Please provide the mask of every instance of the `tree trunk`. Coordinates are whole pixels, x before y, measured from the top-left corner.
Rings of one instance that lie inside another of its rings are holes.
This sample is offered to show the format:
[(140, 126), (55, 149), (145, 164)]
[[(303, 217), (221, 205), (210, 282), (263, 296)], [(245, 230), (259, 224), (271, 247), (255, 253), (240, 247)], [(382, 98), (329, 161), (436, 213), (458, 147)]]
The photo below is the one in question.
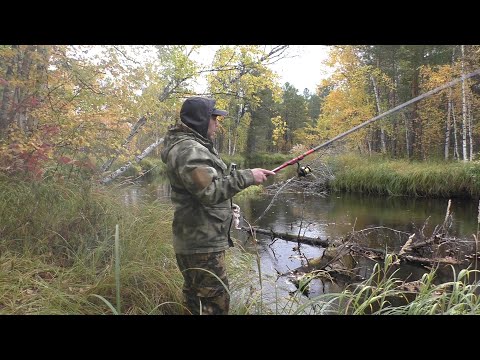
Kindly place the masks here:
[[(393, 129), (392, 133), (393, 133), (391, 141), (391, 152), (393, 157), (396, 158), (398, 155), (398, 145), (399, 131), (398, 119), (397, 115), (394, 116), (393, 125)], [(395, 77), (394, 82), (394, 87), (391, 91), (390, 96), (390, 104), (391, 108), (397, 107), (396, 106), (396, 91), (397, 81)]]
[[(16, 98), (14, 102), (16, 105), (17, 110), (14, 114), (14, 118), (19, 126), (24, 132), (28, 130), (27, 118), (28, 116), (28, 105), (26, 102), (30, 96), (27, 92), (25, 84), (24, 86), (17, 87), (15, 92), (16, 94)], [(30, 77), (31, 68), (32, 62), (32, 55), (35, 51), (35, 46), (31, 45), (25, 49), (21, 63), (19, 61), (19, 77), (22, 82), (27, 83)]]
[(469, 160), (472, 161), (473, 161), (473, 138), (472, 131), (473, 133), (472, 126), (472, 118), (471, 103), (471, 99), (469, 96), (468, 101), (468, 105), (467, 109), (468, 115), (468, 128), (469, 132), (468, 136), (469, 140)]
[[(465, 79), (462, 82), (462, 144), (463, 160), (464, 162), (468, 161), (467, 146), (467, 111), (466, 94), (466, 90)], [(462, 57), (461, 64), (462, 72), (462, 76), (465, 75), (464, 62), (465, 58), (464, 51), (464, 45), (461, 45), (461, 51)]]
[[(294, 241), (299, 243), (303, 243), (311, 245), (318, 245), (326, 247), (333, 243), (327, 239), (314, 238), (310, 237), (300, 236), (293, 234), (274, 232), (272, 230), (266, 229), (257, 228), (253, 228), (254, 234), (256, 233), (269, 236), (273, 239), (278, 238), (288, 241)], [(241, 230), (251, 234), (250, 228), (246, 227), (242, 227)]]
[[(449, 156), (449, 152), (451, 133), (451, 124), (450, 117), (452, 113), (452, 88), (449, 88), (448, 98), (446, 127), (445, 138), (445, 160), (448, 160)], [(451, 63), (452, 67), (453, 67), (455, 60), (455, 46), (453, 46), (452, 51)]]
[[(102, 179), (101, 182), (102, 184), (106, 184), (110, 182), (122, 174), (132, 166), (132, 161), (131, 161), (126, 164), (120, 168), (118, 169), (108, 176)], [(165, 138), (160, 138), (145, 149), (139, 156), (135, 156), (135, 162), (139, 162), (148, 155), (159, 145), (163, 143), (164, 139)]]
[[(390, 104), (391, 108), (397, 107), (397, 99), (398, 77), (396, 57), (396, 53), (395, 48), (393, 48), (392, 55), (392, 63), (393, 83), (393, 87), (390, 92), (391, 96), (390, 97), (391, 101)], [(392, 146), (391, 144), (392, 150), (392, 154), (395, 159), (398, 155), (398, 139), (402, 138), (399, 133), (400, 129), (397, 118), (397, 116), (395, 116), (393, 124), (393, 133)]]
[[(382, 112), (380, 104), (379, 94), (377, 85), (374, 77), (371, 74), (371, 80), (372, 82), (375, 95), (376, 102), (377, 108), (377, 115), (380, 115)], [(383, 127), (380, 123), (380, 131), (381, 149), (381, 153), (383, 154), (387, 153), (386, 152), (385, 132)]]
[(448, 98), (447, 113), (446, 123), (445, 132), (445, 137), (444, 156), (445, 160), (448, 160), (449, 156), (450, 137), (451, 129), (451, 125), (450, 118), (452, 109), (451, 108), (451, 101), (452, 91), (450, 87), (449, 92)]
[(229, 126), (228, 133), (228, 155), (231, 155), (232, 148), (231, 135), (232, 137), (231, 127), (232, 126)]
[[(3, 89), (2, 100), (0, 107), (0, 136), (3, 135), (10, 124), (10, 117), (8, 111), (12, 102), (13, 88), (10, 83), (13, 77), (14, 72), (13, 70), (15, 63), (15, 56), (10, 61), (6, 68), (5, 76), (4, 78), (6, 82)], [(18, 45), (12, 45), (12, 51), (18, 51)]]
[[(140, 129), (146, 122), (146, 118), (147, 117), (143, 116), (135, 123), (129, 135), (125, 141), (122, 145), (122, 147), (126, 148), (128, 144), (129, 144)], [(101, 170), (103, 172), (107, 171), (118, 157), (119, 153), (117, 152), (112, 158), (108, 160), (102, 165)]]
[[(412, 149), (411, 155), (415, 156), (419, 158), (423, 158), (423, 146), (422, 142), (423, 132), (423, 125), (421, 120), (418, 114), (418, 103), (412, 104), (412, 109), (410, 115), (410, 119), (412, 127), (410, 132), (411, 138), (410, 144)], [(420, 75), (419, 70), (421, 65), (423, 65), (423, 61), (425, 50), (425, 46), (420, 46), (415, 48), (413, 63), (413, 75), (411, 86), (411, 94), (413, 98), (418, 96), (420, 91)]]
[(454, 157), (457, 161), (458, 160), (460, 159), (458, 147), (457, 127), (456, 124), (455, 108), (453, 104), (453, 102), (451, 106), (452, 111), (452, 115), (454, 134)]
[(409, 127), (409, 122), (407, 117), (403, 111), (402, 113), (403, 118), (404, 116), (405, 130), (406, 149), (406, 152), (407, 158), (410, 158), (412, 153), (410, 140)]

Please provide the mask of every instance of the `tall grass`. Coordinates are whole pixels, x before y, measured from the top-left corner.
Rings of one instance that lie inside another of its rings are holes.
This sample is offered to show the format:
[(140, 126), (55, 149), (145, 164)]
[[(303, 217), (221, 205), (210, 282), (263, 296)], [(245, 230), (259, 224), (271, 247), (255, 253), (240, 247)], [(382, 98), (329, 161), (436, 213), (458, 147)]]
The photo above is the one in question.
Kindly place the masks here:
[(241, 154), (232, 155), (222, 154), (221, 156), (223, 160), (229, 167), (232, 162), (238, 165), (240, 169), (243, 168), (248, 168), (269, 166), (273, 165), (280, 164), (289, 160), (295, 156), (290, 154), (272, 153), (252, 153), (254, 154), (240, 155)]
[(272, 153), (255, 153), (253, 154), (249, 154), (246, 158), (246, 166), (251, 167), (263, 166), (275, 164), (280, 164), (285, 162), (289, 160), (295, 156), (290, 154)]
[[(99, 187), (86, 183), (30, 183), (8, 178), (0, 178), (0, 314), (183, 314), (181, 291), (183, 280), (177, 267), (171, 241), (171, 225), (173, 210), (168, 206), (157, 202), (149, 203), (139, 200), (134, 204), (125, 205), (121, 188), (115, 186)], [(414, 294), (402, 290), (393, 267), (393, 257), (387, 256), (384, 264), (376, 266), (371, 277), (364, 282), (350, 287), (345, 292), (328, 294), (311, 299), (303, 297), (300, 292), (289, 298), (276, 297), (274, 304), (265, 304), (262, 282), (273, 281), (254, 269), (255, 254), (249, 254), (239, 244), (227, 252), (227, 266), (232, 297), (230, 313), (235, 314), (480, 314), (480, 304), (476, 270), (466, 269), (456, 274), (453, 268), (453, 280), (445, 284), (435, 284), (435, 272), (426, 273), (420, 280), (419, 292)], [(305, 279), (305, 284), (316, 277), (326, 275), (317, 273)]]
[(423, 315), (446, 314), (480, 314), (479, 284), (474, 281), (476, 270), (468, 269), (463, 269), (457, 274), (452, 266), (453, 280), (449, 282), (440, 284), (435, 283), (435, 268), (422, 276), (417, 285), (418, 292), (407, 291), (402, 287), (403, 283), (395, 275), (393, 256), (387, 255), (383, 264), (376, 264), (370, 277), (361, 283), (351, 286), (341, 293), (331, 293), (318, 296), (300, 304), (291, 314), (298, 314), (303, 313), (318, 314), (362, 315), (366, 314), (379, 315)]
[(382, 313), (386, 314), (415, 315), (432, 315), (436, 314), (451, 315), (467, 315), (480, 314), (479, 284), (472, 281), (477, 270), (462, 269), (458, 274), (452, 266), (453, 280), (449, 282), (437, 285), (433, 283), (434, 274), (430, 273), (424, 274), (420, 282), (420, 289), (414, 301), (402, 306), (394, 308), (382, 309)]
[(100, 188), (86, 183), (72, 183), (68, 184), (48, 183), (34, 184), (0, 177), (0, 314), (112, 314), (112, 309), (99, 296), (111, 303), (117, 302), (116, 290), (119, 286), (115, 276), (114, 263), (115, 227), (117, 223), (122, 246), (118, 254), (122, 261), (119, 271), (122, 282), (121, 295), (123, 314), (159, 314), (180, 313), (182, 277), (176, 266), (171, 240), (171, 227), (172, 209), (158, 203), (148, 204), (140, 201), (135, 205), (125, 206), (121, 189), (117, 187)]
[(477, 197), (480, 193), (480, 164), (476, 162), (465, 163), (461, 162), (418, 162), (403, 160), (390, 160), (377, 157), (365, 157), (349, 154), (328, 159), (328, 163), (332, 166), (336, 178), (330, 184), (333, 190), (341, 191), (388, 195), (428, 196), (445, 197)]
[[(120, 186), (97, 187), (87, 183), (31, 183), (0, 177), (0, 314), (184, 314), (181, 290), (183, 279), (177, 267), (171, 240), (172, 207), (156, 202), (143, 202), (140, 198), (133, 204), (125, 205), (124, 192)], [(232, 294), (231, 314), (245, 314), (258, 304), (258, 293), (254, 288), (255, 280), (252, 268), (254, 258), (238, 245), (227, 252), (227, 266)]]
[(261, 185), (252, 185), (238, 193), (234, 196), (233, 201), (234, 201), (246, 198), (258, 197), (265, 194), (265, 188)]
[(239, 169), (245, 168), (245, 163), (246, 165), (245, 158), (245, 157), (239, 154), (233, 155), (222, 154), (221, 157), (222, 159), (229, 168), (231, 164), (234, 163), (238, 166)]

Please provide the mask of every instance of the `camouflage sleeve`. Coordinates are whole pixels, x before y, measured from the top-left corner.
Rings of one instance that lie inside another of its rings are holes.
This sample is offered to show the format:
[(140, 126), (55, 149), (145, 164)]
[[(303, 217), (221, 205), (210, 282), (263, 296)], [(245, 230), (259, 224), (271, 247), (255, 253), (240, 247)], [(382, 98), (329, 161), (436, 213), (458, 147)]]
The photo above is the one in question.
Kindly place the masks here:
[(249, 186), (254, 184), (254, 178), (251, 170), (235, 170), (232, 175), (223, 175), (220, 170), (216, 169), (212, 154), (205, 149), (194, 147), (183, 150), (177, 160), (177, 173), (186, 189), (189, 192), (193, 195), (202, 203), (206, 205), (212, 205), (220, 203), (231, 198), (236, 194)]

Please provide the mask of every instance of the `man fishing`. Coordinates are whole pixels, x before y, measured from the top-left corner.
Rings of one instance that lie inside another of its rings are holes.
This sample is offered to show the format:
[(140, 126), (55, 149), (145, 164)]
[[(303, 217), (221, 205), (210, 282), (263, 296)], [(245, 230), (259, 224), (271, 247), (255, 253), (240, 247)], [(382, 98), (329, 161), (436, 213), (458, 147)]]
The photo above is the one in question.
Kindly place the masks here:
[(228, 314), (230, 299), (228, 292), (228, 282), (225, 263), (225, 250), (234, 244), (230, 238), (230, 230), (232, 223), (232, 206), (231, 197), (249, 186), (266, 181), (268, 175), (275, 175), (275, 172), (260, 168), (228, 171), (226, 164), (222, 161), (212, 142), (218, 127), (218, 118), (227, 115), (227, 111), (215, 109), (215, 100), (201, 97), (190, 97), (183, 103), (180, 113), (180, 121), (167, 132), (161, 156), (162, 160), (167, 166), (167, 174), (172, 188), (171, 200), (175, 207), (173, 223), (173, 244), (178, 266), (184, 278), (183, 292), (186, 309), (192, 314), (210, 314), (215, 315)]

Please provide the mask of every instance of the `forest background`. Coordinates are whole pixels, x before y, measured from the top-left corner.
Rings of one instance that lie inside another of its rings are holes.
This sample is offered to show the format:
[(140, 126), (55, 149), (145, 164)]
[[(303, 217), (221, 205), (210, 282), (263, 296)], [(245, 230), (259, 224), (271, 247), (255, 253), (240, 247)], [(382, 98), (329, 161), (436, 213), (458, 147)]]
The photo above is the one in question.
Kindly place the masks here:
[[(219, 46), (210, 64), (197, 62), (194, 55), (202, 46), (167, 45), (145, 46), (1, 45), (0, 50), (0, 171), (8, 175), (23, 174), (38, 180), (48, 178), (62, 178), (76, 173), (93, 177), (102, 177), (114, 158), (116, 167), (133, 160), (154, 144), (150, 151), (159, 152), (157, 145), (168, 127), (177, 120), (179, 109), (185, 97), (193, 95), (214, 96), (218, 106), (230, 111), (214, 144), (225, 155), (300, 152), (320, 143), (416, 96), (477, 68), (480, 57), (480, 47), (476, 45), (353, 45), (331, 46), (323, 66), (329, 67), (330, 75), (319, 83), (314, 93), (305, 88), (302, 92), (289, 83), (279, 84), (279, 76), (268, 66), (288, 56), (289, 46), (238, 45)], [(389, 157), (423, 160), (474, 160), (478, 145), (478, 96), (475, 92), (474, 78), (415, 104), (351, 135), (345, 147), (363, 154), (381, 153)], [(198, 94), (195, 89), (201, 76), (205, 77), (207, 86), (204, 93)]]

